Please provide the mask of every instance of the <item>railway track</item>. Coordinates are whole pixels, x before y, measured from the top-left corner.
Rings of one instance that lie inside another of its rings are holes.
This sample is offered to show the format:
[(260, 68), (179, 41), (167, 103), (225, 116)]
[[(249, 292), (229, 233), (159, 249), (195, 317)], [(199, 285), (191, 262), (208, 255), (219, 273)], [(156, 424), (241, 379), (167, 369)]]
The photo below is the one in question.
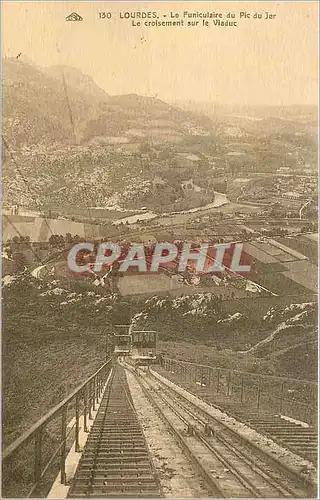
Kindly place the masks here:
[[(176, 438), (190, 459), (204, 478), (213, 497), (228, 498), (306, 498), (316, 495), (312, 487), (306, 483), (303, 477), (282, 467), (271, 457), (257, 451), (252, 444), (227, 427), (221, 422), (210, 416), (203, 410), (154, 377), (151, 373), (140, 371), (137, 378), (143, 390), (148, 398)], [(133, 369), (126, 364), (127, 369)]]
[(168, 379), (179, 385), (190, 393), (195, 395), (210, 405), (246, 424), (251, 428), (301, 457), (312, 462), (316, 467), (318, 456), (318, 436), (317, 429), (312, 426), (306, 427), (301, 424), (290, 421), (280, 417), (279, 415), (252, 410), (249, 408), (239, 408), (239, 403), (224, 401), (217, 401), (217, 396), (213, 394), (212, 389), (191, 385), (191, 383), (183, 383), (168, 372)]
[(162, 496), (162, 489), (148, 449), (140, 423), (132, 401), (125, 371), (126, 368), (134, 374), (144, 393), (176, 439), (190, 461), (204, 479), (210, 496), (217, 498), (306, 498), (316, 496), (311, 485), (299, 474), (280, 466), (275, 459), (256, 449), (255, 445), (244, 438), (221, 421), (216, 419), (154, 375), (148, 370), (134, 370), (132, 366), (122, 363), (123, 366), (115, 364), (110, 378), (69, 490), (68, 498), (158, 498)]
[(154, 498), (161, 497), (161, 489), (157, 477), (139, 421), (132, 402), (124, 368), (115, 364), (109, 384), (103, 397), (85, 446), (74, 478), (68, 494), (68, 498)]
[(305, 427), (297, 423), (286, 420), (276, 415), (269, 415), (263, 416), (255, 412), (249, 412), (237, 411), (235, 416), (260, 433), (272, 439), (284, 447), (290, 450), (294, 453), (316, 464), (317, 460), (318, 438), (316, 430), (312, 427)]

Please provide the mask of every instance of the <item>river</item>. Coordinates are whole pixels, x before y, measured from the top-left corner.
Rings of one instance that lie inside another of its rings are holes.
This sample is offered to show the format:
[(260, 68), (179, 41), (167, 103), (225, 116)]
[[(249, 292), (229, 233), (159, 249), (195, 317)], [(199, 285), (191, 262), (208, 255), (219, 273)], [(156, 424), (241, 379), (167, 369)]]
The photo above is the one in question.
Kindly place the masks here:
[(184, 221), (186, 215), (204, 211), (210, 211), (213, 209), (219, 208), (225, 205), (230, 203), (226, 195), (226, 194), (215, 192), (215, 197), (214, 202), (201, 206), (187, 210), (158, 214), (154, 212), (150, 211), (145, 212), (138, 214), (115, 220), (112, 225), (125, 224), (133, 224), (138, 222), (136, 221), (150, 220), (156, 218), (163, 224), (168, 224), (172, 223), (172, 219), (179, 223), (179, 215)]

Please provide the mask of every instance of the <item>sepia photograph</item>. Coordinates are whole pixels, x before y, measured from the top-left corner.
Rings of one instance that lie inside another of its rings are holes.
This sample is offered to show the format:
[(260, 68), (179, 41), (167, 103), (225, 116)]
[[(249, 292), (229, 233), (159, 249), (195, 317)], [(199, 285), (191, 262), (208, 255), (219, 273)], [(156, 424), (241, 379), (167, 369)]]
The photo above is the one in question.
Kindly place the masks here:
[(1, 498), (83, 498), (234, 498), (318, 498), (318, 181), (319, 5), (317, 1), (139, 1), (6, 1), (1, 4), (2, 164), (1, 294), (2, 302), (1, 345), (2, 461)]

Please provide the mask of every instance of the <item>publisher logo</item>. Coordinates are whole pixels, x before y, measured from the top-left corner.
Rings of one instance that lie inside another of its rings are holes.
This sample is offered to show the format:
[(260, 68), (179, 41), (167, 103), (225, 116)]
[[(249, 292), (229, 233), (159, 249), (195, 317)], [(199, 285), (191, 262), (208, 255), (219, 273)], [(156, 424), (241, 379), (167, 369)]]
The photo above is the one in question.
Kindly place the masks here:
[(75, 12), (72, 13), (66, 17), (66, 21), (83, 21), (83, 19), (80, 15)]

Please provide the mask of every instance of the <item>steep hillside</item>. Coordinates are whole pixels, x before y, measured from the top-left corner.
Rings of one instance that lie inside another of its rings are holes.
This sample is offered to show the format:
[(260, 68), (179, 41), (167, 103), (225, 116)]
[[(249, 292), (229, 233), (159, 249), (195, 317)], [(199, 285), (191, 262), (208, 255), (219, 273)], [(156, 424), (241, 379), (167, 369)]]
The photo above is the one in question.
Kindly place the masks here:
[[(214, 190), (224, 192), (231, 177), (256, 175), (260, 171), (274, 173), (282, 165), (300, 170), (305, 166), (315, 168), (317, 157), (313, 133), (314, 123), (313, 112), (306, 110), (305, 115), (297, 116), (284, 110), (259, 116), (259, 108), (252, 116), (243, 114), (253, 110), (226, 113), (200, 104), (182, 109), (155, 98), (133, 94), (110, 96), (89, 77), (77, 69), (64, 66), (40, 68), (24, 58), (3, 60), (3, 133), (12, 155), (3, 147), (4, 202), (10, 205), (16, 204), (41, 211), (63, 207), (96, 207), (137, 210), (143, 206), (156, 211), (180, 211), (204, 205), (213, 202)], [(239, 189), (231, 189), (231, 202), (246, 194)], [(25, 182), (17, 172), (16, 164), (31, 188), (26, 190)], [(186, 189), (186, 185), (198, 187), (190, 191)]]
[(111, 96), (108, 101), (104, 102), (101, 106), (100, 114), (98, 118), (89, 122), (83, 136), (83, 142), (90, 141), (96, 137), (106, 137), (121, 136), (121, 142), (129, 142), (132, 140), (136, 140), (140, 141), (144, 139), (154, 144), (163, 143), (165, 140), (172, 143), (181, 141), (184, 136), (188, 136), (192, 134), (196, 134), (205, 136), (210, 134), (213, 129), (213, 125), (210, 119), (204, 117), (200, 117), (190, 112), (183, 111), (155, 98), (131, 94), (120, 96)]
[[(100, 110), (96, 106), (95, 99), (88, 94), (84, 93), (80, 86), (64, 86), (63, 82), (53, 77), (36, 67), (16, 59), (4, 59), (2, 67), (3, 73), (2, 77), (3, 91), (3, 132), (7, 140), (14, 148), (19, 150), (26, 146), (41, 145), (52, 147), (56, 144), (68, 144), (76, 142), (80, 139), (84, 125), (90, 118), (94, 118)], [(68, 74), (65, 81), (68, 82)]]
[(202, 293), (193, 295), (173, 298), (153, 297), (145, 301), (145, 306), (133, 319), (135, 326), (140, 329), (154, 329), (158, 331), (161, 339), (169, 341), (185, 341), (197, 344), (202, 343), (215, 347), (220, 350), (229, 350), (242, 356), (253, 356), (268, 367), (269, 373), (297, 378), (301, 377), (313, 379), (317, 376), (317, 351), (316, 347), (317, 337), (317, 306), (315, 302), (301, 303), (293, 303), (283, 307), (273, 307), (263, 316), (244, 310), (229, 314), (225, 309), (224, 303), (211, 293)]
[[(3, 133), (11, 153), (3, 146), (3, 157), (4, 199), (9, 205), (16, 204), (36, 208), (40, 210), (59, 207), (63, 205), (138, 208), (147, 204), (151, 209), (163, 205), (167, 209), (177, 201), (182, 202), (182, 208), (188, 208), (212, 201), (212, 196), (208, 198), (198, 195), (184, 204), (184, 194), (181, 187), (181, 181), (189, 179), (190, 171), (201, 172), (201, 157), (196, 169), (190, 160), (184, 177), (178, 169), (177, 154), (172, 145), (197, 138), (208, 139), (213, 130), (213, 124), (210, 119), (191, 112), (183, 111), (157, 99), (133, 94), (111, 97), (90, 78), (77, 69), (64, 66), (41, 68), (22, 58), (3, 60)], [(20, 174), (27, 180), (31, 189), (26, 189), (25, 183)], [(173, 180), (172, 169), (176, 173)], [(19, 162), (19, 174), (16, 166)]]
[[(160, 346), (176, 342), (178, 347), (187, 346), (190, 360), (208, 363), (206, 355), (214, 350), (215, 365), (266, 374), (283, 375), (296, 378), (315, 379), (317, 375), (316, 322), (316, 305), (312, 303), (301, 304), (297, 303), (281, 308), (271, 308), (264, 317), (250, 316), (240, 311), (232, 314), (225, 311), (223, 304), (211, 294), (202, 294), (172, 298), (153, 297), (145, 301), (125, 301), (116, 294), (111, 294), (101, 287), (83, 281), (69, 282), (55, 280), (49, 275), (46, 280), (38, 280), (25, 271), (19, 274), (6, 274), (2, 280), (3, 312), (4, 320), (2, 336), (3, 368), (4, 439), (7, 444), (75, 388), (81, 377), (88, 377), (103, 361), (105, 354), (105, 334), (113, 332), (113, 324), (128, 324), (132, 317), (135, 327), (145, 329), (150, 327), (158, 331)], [(172, 356), (176, 351), (172, 350), (167, 353)]]
[(43, 73), (51, 77), (56, 79), (63, 84), (64, 82), (68, 88), (76, 89), (89, 97), (92, 102), (99, 102), (108, 100), (108, 94), (96, 84), (92, 78), (84, 74), (76, 68), (71, 67), (67, 66), (60, 66), (55, 66), (47, 67), (42, 69)]
[(92, 78), (84, 74), (78, 69), (66, 66), (55, 66), (47, 68), (39, 68), (25, 59), (8, 58), (3, 60), (3, 100), (4, 132), (8, 141), (18, 149), (24, 146), (43, 144), (51, 146), (55, 143), (74, 143), (85, 142), (96, 137), (108, 137), (123, 134), (140, 137), (144, 135), (162, 135), (166, 136), (175, 135), (179, 136), (188, 135), (192, 127), (199, 127), (199, 134), (208, 134), (213, 126), (209, 118), (202, 118), (190, 112), (182, 111), (154, 98), (133, 95), (111, 97), (94, 82)]

